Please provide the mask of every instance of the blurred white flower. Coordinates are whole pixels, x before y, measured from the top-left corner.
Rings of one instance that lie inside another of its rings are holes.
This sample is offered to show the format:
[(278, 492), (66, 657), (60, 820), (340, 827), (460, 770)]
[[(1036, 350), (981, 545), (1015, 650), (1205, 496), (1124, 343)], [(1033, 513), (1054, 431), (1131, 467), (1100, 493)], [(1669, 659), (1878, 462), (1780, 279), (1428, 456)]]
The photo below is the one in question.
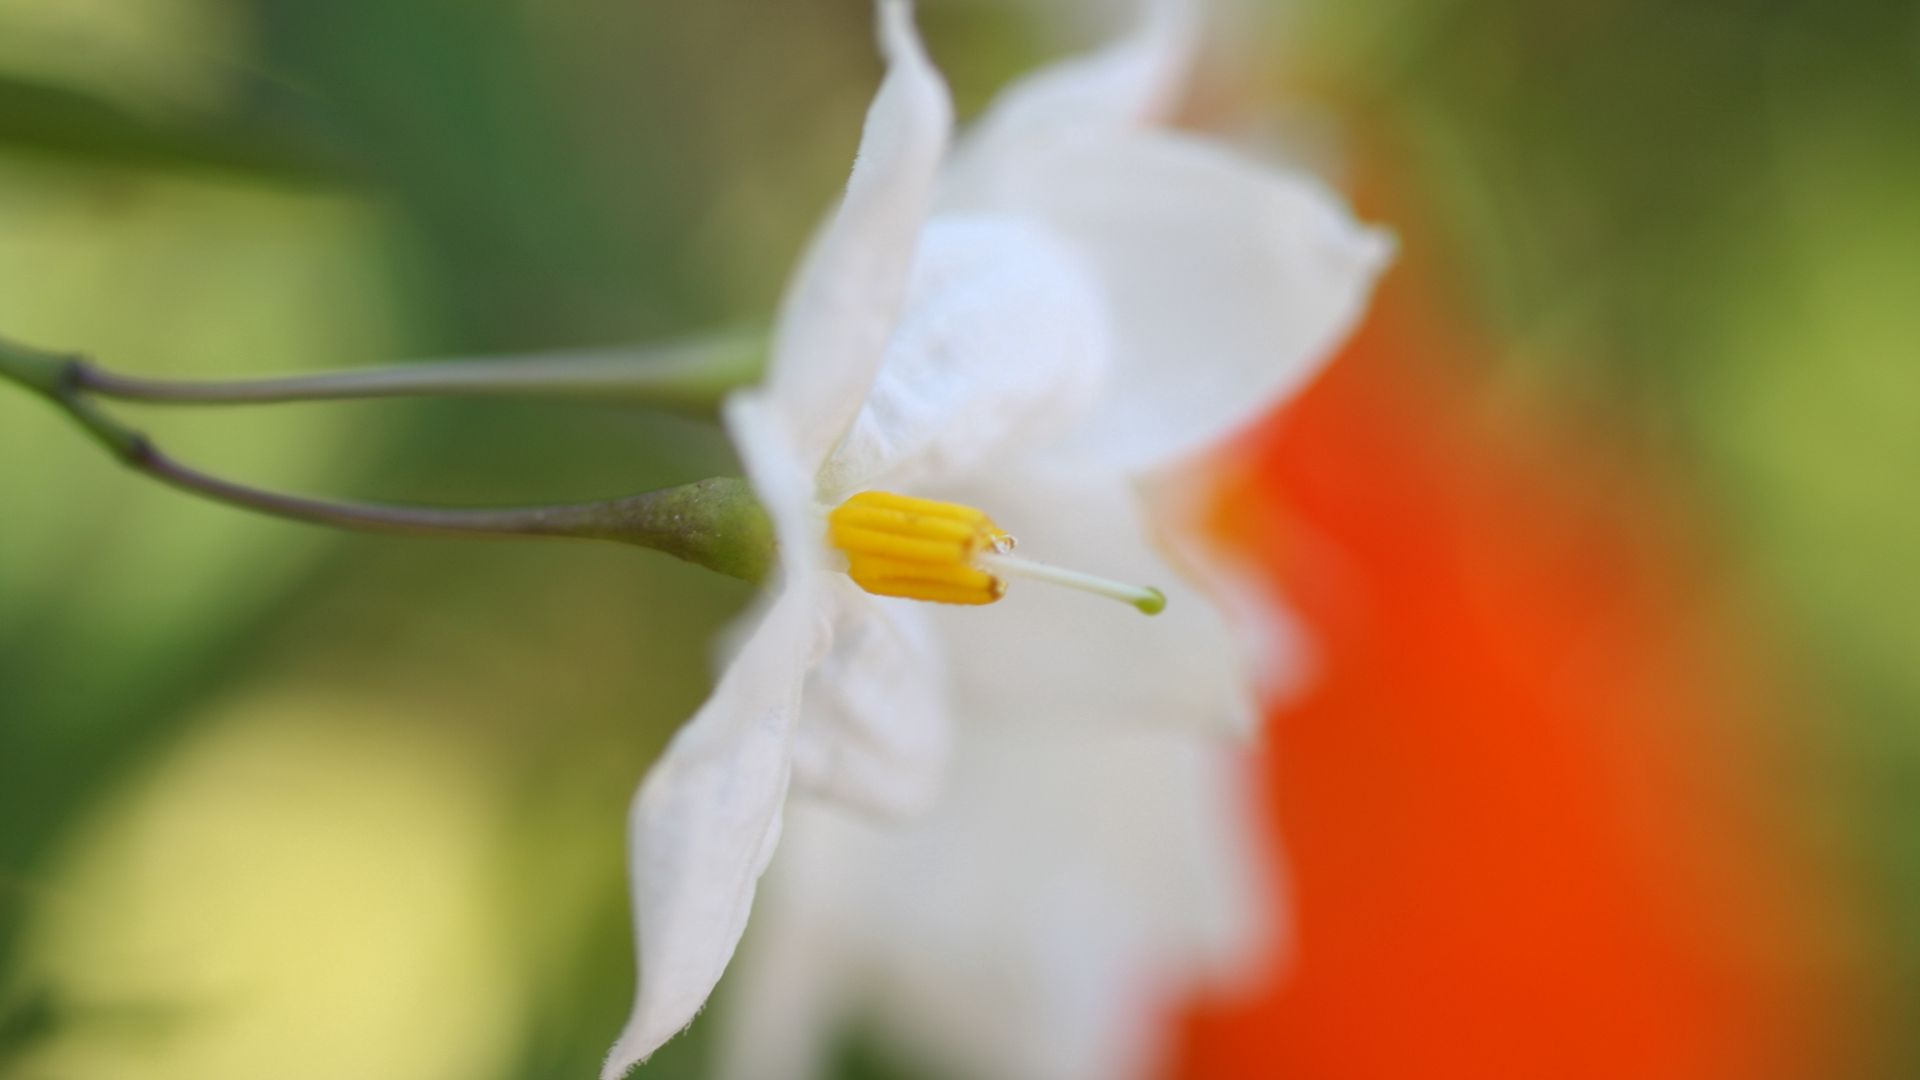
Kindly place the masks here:
[[(889, 73), (872, 107), (845, 199), (808, 254), (782, 307), (766, 382), (728, 402), (728, 425), (780, 541), (780, 578), (753, 616), (711, 698), (674, 739), (637, 794), (630, 823), (640, 982), (634, 1012), (604, 1072), (620, 1076), (693, 1019), (730, 959), (779, 836), (789, 785), (888, 814), (924, 810), (939, 792), (956, 703), (967, 725), (1056, 727), (1010, 753), (1042, 782), (1009, 804), (1003, 827), (972, 830), (984, 850), (1109, 811), (1099, 803), (1064, 817), (1044, 778), (1075, 779), (1088, 722), (1110, 730), (1115, 767), (1084, 778), (1141, 777), (1139, 748), (1180, 728), (1246, 729), (1254, 679), (1219, 611), (1169, 569), (1152, 533), (1163, 521), (1136, 494), (1145, 475), (1214, 444), (1297, 388), (1355, 320), (1387, 246), (1314, 185), (1246, 163), (1212, 144), (1151, 128), (1179, 77), (1189, 27), (1180, 10), (1161, 7), (1137, 35), (1098, 57), (1046, 71), (1012, 90), (949, 159), (950, 104), (899, 0), (881, 0), (881, 40)], [(1095, 607), (1064, 589), (1019, 588), (991, 613), (906, 603), (884, 596), (980, 605), (1000, 600), (1007, 576), (1033, 576), (1157, 609), (1158, 593), (1017, 561), (995, 522), (975, 507), (990, 508), (1051, 560), (1169, 585), (1167, 615), (1153, 621)], [(1216, 762), (1135, 804), (1174, 835), (1203, 834), (1190, 854), (1231, 875), (1240, 857), (1204, 858), (1213, 841), (1232, 849), (1233, 814), (1209, 814), (1181, 794), (1232, 801)], [(1121, 940), (1157, 940), (1186, 913), (1144, 898), (1137, 927), (1085, 928), (1089, 956)], [(968, 881), (979, 918), (998, 889), (1016, 904), (1023, 883), (989, 858)], [(1083, 879), (1085, 889), (1147, 889), (1162, 866), (1130, 875), (1109, 861)], [(1148, 754), (1169, 777), (1212, 751), (1176, 745)], [(983, 742), (962, 755), (984, 761), (1002, 752)], [(1200, 936), (1225, 923), (1195, 911)]]
[(1148, 1073), (1159, 1060), (1169, 1006), (1201, 985), (1228, 985), (1269, 957), (1275, 892), (1260, 854), (1266, 847), (1237, 748), (1164, 726), (1096, 733), (1017, 714), (958, 734), (948, 789), (928, 816), (903, 827), (862, 820), (825, 805), (797, 803), (724, 1001), (720, 1075), (728, 1080), (797, 1080), (821, 1075), (849, 1032), (860, 1031), (942, 1075), (1018, 1080), (1120, 1080)]

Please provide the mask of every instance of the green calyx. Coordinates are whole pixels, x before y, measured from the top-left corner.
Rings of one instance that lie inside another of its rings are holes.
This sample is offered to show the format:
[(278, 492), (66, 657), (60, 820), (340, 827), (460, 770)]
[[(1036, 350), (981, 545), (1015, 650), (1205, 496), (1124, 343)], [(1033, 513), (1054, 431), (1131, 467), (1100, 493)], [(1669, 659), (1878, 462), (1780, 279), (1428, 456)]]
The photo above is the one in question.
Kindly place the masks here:
[(551, 535), (567, 535), (628, 543), (669, 554), (726, 575), (754, 583), (764, 580), (775, 561), (776, 545), (772, 524), (746, 480), (736, 477), (713, 478), (598, 504), (566, 508), (556, 518)]

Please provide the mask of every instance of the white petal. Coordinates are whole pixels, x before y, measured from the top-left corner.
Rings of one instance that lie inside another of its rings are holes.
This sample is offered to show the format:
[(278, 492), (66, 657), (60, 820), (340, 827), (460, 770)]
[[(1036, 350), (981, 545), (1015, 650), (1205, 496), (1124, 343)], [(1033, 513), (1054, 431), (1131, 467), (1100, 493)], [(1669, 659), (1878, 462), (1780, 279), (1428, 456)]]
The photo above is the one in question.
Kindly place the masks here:
[(1018, 159), (996, 169), (990, 182), (968, 191), (962, 209), (1032, 216), (1070, 244), (1096, 276), (1114, 320), (1114, 362), (1109, 391), (1088, 434), (1088, 447), (1133, 467), (1162, 463), (1212, 444), (1271, 409), (1311, 378), (1356, 322), (1391, 246), (1383, 235), (1358, 225), (1335, 197), (1310, 180), (1257, 166), (1214, 145), (1175, 135), (1138, 132), (1028, 142)]
[(801, 457), (817, 467), (853, 420), (879, 366), (904, 294), (918, 236), (928, 215), (932, 193), (951, 129), (951, 107), (945, 85), (926, 57), (912, 25), (910, 6), (901, 0), (882, 0), (879, 9), (882, 48), (889, 72), (872, 105), (846, 194), (837, 212), (814, 241), (784, 300), (776, 328), (765, 393), (783, 416)]
[[(1197, 984), (1235, 978), (1269, 941), (1270, 873), (1263, 860), (1243, 761), (1232, 749), (1168, 729), (1107, 732), (1039, 725), (962, 731), (950, 790), (927, 819), (906, 827), (878, 827), (819, 808), (799, 809), (764, 905), (782, 931), (786, 963), (749, 963), (736, 987), (729, 1036), (747, 1041), (817, 1007), (818, 980), (797, 941), (835, 958), (836, 998), (855, 992), (882, 1036), (959, 1075), (1022, 1077), (1037, 1080), (1118, 1080), (1148, 1074), (1169, 1025), (1168, 1007)], [(754, 1080), (785, 1080), (812, 1075), (817, 1048), (797, 1047), (794, 1055), (741, 1053), (767, 1066)]]
[(792, 437), (781, 413), (768, 402), (764, 391), (757, 388), (732, 394), (723, 405), (723, 422), (741, 460), (743, 471), (773, 523), (783, 575), (797, 577), (822, 564), (819, 552), (824, 548), (824, 537), (812, 521), (813, 471), (795, 455)]
[(950, 727), (944, 657), (921, 604), (870, 596), (841, 575), (832, 585), (837, 597), (832, 646), (806, 683), (802, 721), (795, 749), (796, 782), (807, 791), (879, 816), (904, 817), (923, 811), (939, 790), (949, 750)]
[[(820, 872), (839, 873), (842, 862), (820, 845), (833, 837), (809, 826), (817, 819), (839, 816), (838, 808), (799, 801), (790, 809), (785, 843), (765, 879), (755, 919), (721, 995), (715, 1074), (721, 1080), (811, 1080), (824, 1074), (834, 1051), (844, 1044), (845, 1027), (864, 987), (863, 961), (829, 922), (823, 920), (805, 901), (822, 893), (819, 884), (805, 879)], [(837, 896), (847, 881), (826, 890)]]
[(623, 1075), (691, 1022), (715, 986), (744, 929), (758, 879), (772, 856), (789, 787), (804, 680), (830, 646), (828, 581), (821, 571), (823, 539), (811, 518), (812, 477), (795, 457), (785, 418), (758, 389), (735, 394), (726, 403), (725, 420), (751, 482), (772, 520), (781, 551), (773, 599), (733, 627), (734, 653), (710, 698), (669, 744), (637, 793), (630, 815), (630, 872), (635, 916), (639, 985), (633, 1012), (604, 1065), (604, 1079)]
[(1135, 478), (1134, 485), (1155, 526), (1156, 536), (1170, 561), (1186, 580), (1198, 587), (1221, 614), (1230, 630), (1244, 670), (1250, 675), (1258, 703), (1269, 707), (1291, 699), (1311, 682), (1318, 660), (1311, 637), (1296, 619), (1273, 574), (1253, 564), (1246, 556), (1211, 537), (1206, 521), (1222, 496), (1218, 483), (1224, 473), (1205, 460), (1185, 462), (1168, 469)]
[(642, 785), (633, 804), (630, 821), (630, 868), (636, 926), (639, 986), (634, 1011), (602, 1070), (604, 1078), (620, 1077), (691, 1022), (715, 986), (742, 933), (758, 882), (780, 835), (802, 680), (817, 648), (816, 579), (804, 576), (788, 585), (763, 614), (707, 702), (675, 736)]
[(1097, 396), (1109, 355), (1108, 318), (1086, 270), (1044, 231), (1016, 220), (986, 217), (936, 217), (923, 236), (905, 309), (865, 407), (821, 474), (821, 491), (830, 499), (870, 486), (908, 488), (933, 477), (962, 474), (992, 458), (1069, 432)]
[(1166, 592), (1165, 612), (1150, 618), (1111, 600), (1032, 581), (1011, 579), (1006, 598), (987, 610), (940, 610), (937, 624), (945, 638), (960, 708), (970, 723), (1091, 725), (1103, 730), (1126, 726), (1187, 727), (1221, 732), (1250, 733), (1258, 716), (1255, 680), (1225, 619), (1208, 597), (1173, 568), (1152, 541), (1157, 523), (1147, 519), (1133, 485), (1115, 469), (1100, 463), (1033, 461), (999, 476), (939, 493), (986, 510), (1019, 541), (1018, 555)]
[(1196, 44), (1198, 21), (1192, 0), (1139, 0), (1135, 27), (1124, 37), (1097, 52), (1051, 65), (1005, 90), (960, 147), (956, 163), (961, 169), (992, 165), (991, 159), (1020, 152), (1021, 144), (1035, 137), (1046, 139), (1063, 133), (1084, 134), (1092, 129), (1130, 127), (1159, 120), (1169, 112), (1182, 85)]

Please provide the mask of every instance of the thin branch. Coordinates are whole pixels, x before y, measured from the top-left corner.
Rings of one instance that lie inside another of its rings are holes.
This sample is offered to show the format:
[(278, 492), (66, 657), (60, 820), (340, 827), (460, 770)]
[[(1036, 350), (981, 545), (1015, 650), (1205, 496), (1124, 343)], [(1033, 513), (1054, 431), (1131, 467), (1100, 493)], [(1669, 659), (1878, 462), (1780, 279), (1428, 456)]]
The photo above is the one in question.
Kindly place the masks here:
[(0, 340), (0, 375), (36, 392), (61, 409), (129, 468), (157, 481), (216, 502), (285, 519), (358, 531), (420, 536), (465, 537), (550, 537), (608, 540), (659, 550), (745, 580), (758, 580), (771, 562), (773, 542), (768, 522), (744, 479), (719, 478), (608, 500), (512, 508), (448, 508), (333, 501), (290, 495), (237, 483), (185, 465), (162, 452), (150, 438), (101, 410), (89, 396), (80, 361)]
[[(629, 500), (507, 508), (447, 508), (325, 500), (285, 494), (225, 480), (172, 459), (141, 436), (125, 462), (131, 468), (165, 484), (213, 501), (281, 518), (350, 530), (402, 535), (456, 537), (589, 537), (581, 531), (583, 523), (600, 520)], [(595, 534), (591, 538), (614, 539), (618, 537)]]
[(173, 405), (254, 404), (424, 396), (451, 397), (538, 397), (630, 402), (709, 410), (728, 392), (757, 378), (766, 351), (765, 335), (757, 332), (729, 332), (667, 344), (629, 349), (582, 350), (510, 357), (430, 361), (386, 367), (228, 380), (165, 380), (119, 374), (77, 357), (72, 360), (75, 387), (104, 397)]

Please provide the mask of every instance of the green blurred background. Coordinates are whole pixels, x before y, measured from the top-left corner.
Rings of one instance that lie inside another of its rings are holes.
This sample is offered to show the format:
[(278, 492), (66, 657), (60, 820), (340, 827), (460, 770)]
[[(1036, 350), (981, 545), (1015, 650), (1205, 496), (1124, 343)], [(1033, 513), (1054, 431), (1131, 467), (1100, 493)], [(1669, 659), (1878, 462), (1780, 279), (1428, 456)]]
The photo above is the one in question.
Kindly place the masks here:
[[(568, 1077), (592, 1075), (629, 1002), (631, 970), (621, 831), (636, 778), (703, 693), (710, 637), (747, 600), (747, 587), (641, 552), (573, 544), (424, 542), (332, 535), (199, 504), (124, 475), (41, 403), (0, 392), (0, 1077)], [(1920, 199), (1920, 10), (1906, 2), (1358, 0), (1237, 7), (1239, 52), (1203, 69), (1194, 112), (1201, 121), (1304, 154), (1342, 178), (1393, 165), (1390, 192), (1362, 186), (1362, 216), (1393, 217), (1413, 258), (1452, 268), (1443, 302), (1493, 334), (1493, 391), (1544, 417), (1596, 418), (1685, 478), (1810, 702), (1785, 731), (1836, 793), (1799, 817), (1873, 900), (1884, 922), (1866, 931), (1890, 1016), (1920, 1005)], [(767, 319), (800, 243), (843, 179), (877, 72), (867, 3), (589, 0), (0, 0), (0, 334), (150, 374), (246, 374), (648, 339)], [(226, 413), (127, 411), (184, 458), (266, 486), (376, 498), (519, 502), (619, 494), (729, 471), (726, 442), (698, 419), (592, 407), (387, 403)], [(927, 1), (920, 21), (966, 115), (1015, 73), (1091, 38), (1099, 20), (1025, 5)], [(1865, 1060), (1877, 1076), (1920, 1071), (1920, 1039), (1895, 1022)], [(640, 1075), (699, 1076), (707, 1056), (699, 1024)]]

